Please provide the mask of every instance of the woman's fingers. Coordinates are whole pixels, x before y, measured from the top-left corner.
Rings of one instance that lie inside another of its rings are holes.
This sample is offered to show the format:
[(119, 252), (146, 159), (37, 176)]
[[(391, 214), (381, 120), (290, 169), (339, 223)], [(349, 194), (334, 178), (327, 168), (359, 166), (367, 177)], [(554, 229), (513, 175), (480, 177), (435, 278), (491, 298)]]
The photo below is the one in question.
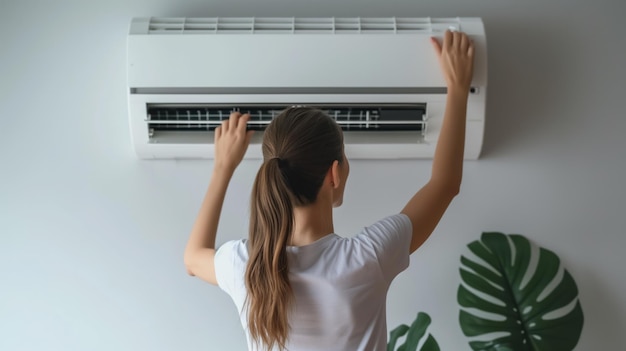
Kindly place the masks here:
[(242, 113), (236, 112), (232, 112), (230, 115), (229, 119), (229, 123), (230, 127), (234, 129), (237, 128), (239, 116), (240, 118), (241, 114)]
[(249, 114), (242, 114), (239, 112), (232, 112), (227, 120), (222, 123), (224, 133), (228, 131), (239, 132), (245, 132), (250, 116)]
[[(467, 35), (463, 32), (446, 30), (443, 41), (443, 45), (439, 45), (438, 47), (446, 51), (456, 49), (462, 52), (467, 52), (469, 48), (471, 41)], [(438, 52), (441, 53), (441, 51)]]
[(237, 130), (238, 128), (240, 132), (244, 133), (247, 127), (247, 122), (249, 121), (250, 117), (250, 115), (248, 114), (244, 114), (243, 116), (242, 114), (238, 120)]
[(460, 48), (462, 53), (466, 53), (468, 51), (469, 39), (467, 36), (468, 35), (462, 35), (460, 39)]
[(226, 133), (229, 131), (233, 130), (237, 130), (238, 127), (239, 129), (239, 121), (243, 115), (239, 112), (232, 112), (229, 117), (229, 119), (223, 121), (221, 125), (222, 129), (221, 133)]
[(447, 49), (451, 47), (453, 43), (453, 33), (449, 30), (447, 30), (444, 35), (443, 46)]
[(220, 138), (221, 136), (222, 130), (222, 126), (218, 126), (215, 130), (215, 138), (216, 140)]
[(439, 42), (435, 37), (431, 37), (431, 42), (433, 46), (438, 57), (440, 57), (442, 52), (441, 44)]

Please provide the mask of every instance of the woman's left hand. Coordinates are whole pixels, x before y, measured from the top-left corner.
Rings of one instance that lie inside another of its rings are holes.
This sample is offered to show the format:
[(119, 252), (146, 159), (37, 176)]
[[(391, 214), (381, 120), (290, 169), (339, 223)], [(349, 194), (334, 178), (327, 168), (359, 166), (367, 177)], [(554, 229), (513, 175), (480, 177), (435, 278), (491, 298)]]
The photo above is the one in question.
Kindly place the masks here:
[(215, 168), (219, 167), (227, 171), (233, 172), (242, 160), (248, 147), (254, 131), (246, 131), (247, 122), (250, 118), (249, 114), (242, 114), (238, 112), (232, 112), (228, 120), (221, 123), (223, 124), (215, 129)]

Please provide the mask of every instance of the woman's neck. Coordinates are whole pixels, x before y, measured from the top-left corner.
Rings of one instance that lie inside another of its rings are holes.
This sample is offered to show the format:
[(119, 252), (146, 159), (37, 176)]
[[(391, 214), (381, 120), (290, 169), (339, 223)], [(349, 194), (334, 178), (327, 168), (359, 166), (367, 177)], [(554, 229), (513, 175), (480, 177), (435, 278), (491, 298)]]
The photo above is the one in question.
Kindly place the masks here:
[(311, 205), (294, 208), (294, 217), (295, 223), (293, 232), (289, 244), (291, 246), (302, 246), (310, 244), (334, 232), (332, 212), (333, 211), (332, 200), (328, 199), (320, 192), (317, 201)]

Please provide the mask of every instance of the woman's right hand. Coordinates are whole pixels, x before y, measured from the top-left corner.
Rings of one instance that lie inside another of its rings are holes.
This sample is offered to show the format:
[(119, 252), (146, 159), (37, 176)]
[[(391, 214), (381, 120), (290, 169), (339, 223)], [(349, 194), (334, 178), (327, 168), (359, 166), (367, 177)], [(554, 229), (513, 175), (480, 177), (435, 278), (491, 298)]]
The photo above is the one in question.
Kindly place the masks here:
[(223, 121), (221, 125), (215, 129), (215, 163), (216, 167), (221, 167), (228, 171), (233, 172), (242, 160), (250, 143), (251, 138), (254, 132), (246, 130), (247, 123), (250, 118), (249, 114), (242, 114), (238, 112), (232, 112), (228, 120)]
[(431, 41), (437, 54), (443, 73), (447, 83), (448, 89), (461, 89), (469, 92), (470, 85), (472, 80), (474, 56), (474, 46), (472, 41), (465, 33), (447, 30), (445, 33), (442, 45), (436, 38), (431, 38)]

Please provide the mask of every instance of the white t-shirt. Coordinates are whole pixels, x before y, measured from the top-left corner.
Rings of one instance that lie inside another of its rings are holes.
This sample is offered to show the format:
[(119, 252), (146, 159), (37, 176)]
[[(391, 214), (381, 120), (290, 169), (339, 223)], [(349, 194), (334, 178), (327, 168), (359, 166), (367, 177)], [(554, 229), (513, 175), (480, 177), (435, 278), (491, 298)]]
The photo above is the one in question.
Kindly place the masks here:
[[(386, 297), (389, 286), (395, 276), (408, 267), (412, 227), (410, 219), (405, 214), (397, 214), (385, 218), (366, 228), (353, 238), (344, 238), (334, 234), (330, 234), (306, 246), (288, 246), (289, 278), (295, 296), (293, 312), (289, 316), (290, 332), (286, 347), (290, 351), (311, 351), (315, 350), (334, 351), (354, 351), (358, 350), (377, 351), (386, 351), (387, 336), (386, 317)], [(247, 239), (226, 242), (218, 249), (215, 256), (215, 269), (218, 285), (231, 296), (239, 312), (241, 323), (246, 333), (249, 350), (257, 350), (251, 340), (247, 326), (247, 313), (244, 306), (246, 291), (244, 278), (248, 258)]]

